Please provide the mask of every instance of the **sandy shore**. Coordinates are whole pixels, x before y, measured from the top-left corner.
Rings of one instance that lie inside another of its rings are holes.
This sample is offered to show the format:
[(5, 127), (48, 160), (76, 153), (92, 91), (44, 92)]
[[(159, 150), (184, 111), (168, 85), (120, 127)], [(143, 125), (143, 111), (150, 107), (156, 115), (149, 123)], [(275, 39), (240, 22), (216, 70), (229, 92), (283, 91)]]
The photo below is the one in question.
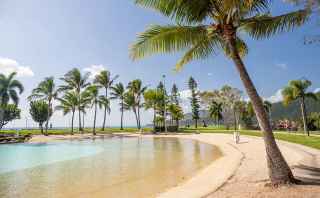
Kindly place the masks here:
[[(264, 186), (267, 182), (268, 178), (264, 148), (264, 144), (261, 138), (249, 137), (241, 137), (241, 143), (235, 144), (231, 135), (223, 134), (195, 134), (193, 135), (169, 135), (174, 137), (195, 139), (202, 142), (218, 146), (223, 154), (223, 156), (198, 173), (193, 177), (187, 181), (158, 195), (158, 197), (188, 197), (192, 198), (205, 197), (298, 197), (318, 197), (320, 192), (320, 151), (306, 147), (281, 141), (279, 145), (282, 152), (289, 164), (293, 169), (295, 176), (304, 181), (304, 185), (282, 187), (277, 189)], [(64, 136), (58, 135), (46, 137), (47, 136), (34, 136), (30, 142), (42, 142), (57, 141), (67, 139), (93, 138), (91, 134), (84, 135)], [(111, 135), (104, 135), (103, 137), (108, 137)]]

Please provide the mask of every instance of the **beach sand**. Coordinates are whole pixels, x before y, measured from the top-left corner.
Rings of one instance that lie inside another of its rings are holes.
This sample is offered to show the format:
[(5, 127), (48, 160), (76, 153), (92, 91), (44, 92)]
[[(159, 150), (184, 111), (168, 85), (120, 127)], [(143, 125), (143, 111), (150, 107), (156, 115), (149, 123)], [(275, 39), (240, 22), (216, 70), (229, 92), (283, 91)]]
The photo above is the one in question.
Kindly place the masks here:
[[(320, 191), (320, 151), (318, 150), (299, 145), (278, 141), (280, 149), (293, 171), (295, 176), (303, 181), (303, 185), (286, 186), (278, 188), (268, 187), (268, 176), (263, 139), (261, 138), (242, 136), (239, 144), (234, 143), (232, 135), (224, 134), (196, 134), (192, 135), (156, 135), (158, 136), (188, 138), (211, 144), (218, 146), (224, 155), (204, 169), (200, 171), (193, 177), (185, 182), (158, 195), (158, 197), (170, 197), (174, 198), (179, 197), (188, 197), (193, 198), (206, 197), (210, 198), (217, 197), (281, 197), (285, 198), (290, 197), (296, 198), (301, 197), (314, 198), (319, 197)], [(69, 136), (71, 135), (34, 136), (29, 142), (44, 142), (57, 141), (67, 139), (92, 138), (91, 134)], [(140, 136), (137, 134), (128, 134), (124, 133), (120, 135), (135, 136)], [(151, 135), (141, 135), (144, 136), (153, 136)], [(105, 138), (111, 135), (106, 135)]]

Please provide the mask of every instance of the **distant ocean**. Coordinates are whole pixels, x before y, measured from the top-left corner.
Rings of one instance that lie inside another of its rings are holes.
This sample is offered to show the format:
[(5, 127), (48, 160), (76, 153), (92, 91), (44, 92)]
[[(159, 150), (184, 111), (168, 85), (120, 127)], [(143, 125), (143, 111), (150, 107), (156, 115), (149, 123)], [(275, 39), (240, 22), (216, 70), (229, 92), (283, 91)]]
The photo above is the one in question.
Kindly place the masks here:
[[(31, 130), (35, 130), (40, 128), (38, 127), (13, 127), (15, 128), (10, 127), (6, 127), (1, 129), (2, 130), (27, 130), (25, 129)], [(48, 128), (52, 130), (68, 129), (71, 127), (51, 127), (53, 128)], [(119, 128), (121, 127), (116, 125), (114, 126), (108, 126), (105, 128)], [(135, 126), (124, 126), (124, 128), (138, 128)], [(142, 126), (142, 128), (148, 127), (148, 125), (144, 125), (146, 126)], [(101, 128), (102, 126), (98, 127), (95, 128)], [(91, 128), (91, 126), (88, 127)], [(73, 127), (76, 128), (78, 127)], [(87, 128), (86, 126), (85, 128)]]

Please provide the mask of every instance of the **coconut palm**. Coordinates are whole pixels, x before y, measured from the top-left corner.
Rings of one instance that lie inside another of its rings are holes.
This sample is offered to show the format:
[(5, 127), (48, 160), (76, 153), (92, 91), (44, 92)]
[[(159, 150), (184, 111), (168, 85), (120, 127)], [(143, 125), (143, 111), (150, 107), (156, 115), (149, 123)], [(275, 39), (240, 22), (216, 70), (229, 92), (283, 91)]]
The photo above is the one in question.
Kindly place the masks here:
[(257, 0), (253, 1), (237, 0), (190, 0), (186, 1), (170, 0), (135, 0), (136, 4), (153, 9), (174, 20), (179, 25), (165, 25), (167, 26), (154, 25), (141, 34), (131, 49), (131, 56), (134, 60), (141, 58), (157, 53), (167, 53), (179, 51), (185, 52), (184, 56), (176, 65), (176, 69), (179, 70), (186, 64), (193, 60), (206, 58), (220, 50), (224, 51), (227, 57), (233, 60), (245, 87), (249, 97), (253, 104), (265, 141), (269, 174), (272, 184), (278, 184), (296, 182), (289, 167), (276, 144), (268, 116), (264, 109), (263, 104), (241, 58), (248, 52), (248, 48), (244, 41), (240, 37), (240, 32), (245, 33), (255, 39), (260, 39), (267, 38), (278, 33), (292, 30), (294, 27), (302, 25), (308, 18), (308, 11), (304, 10), (300, 10), (273, 17), (270, 13), (270, 0)]
[(75, 134), (74, 133), (74, 117), (76, 109), (78, 106), (78, 96), (76, 92), (74, 91), (70, 91), (66, 93), (65, 94), (62, 98), (57, 98), (57, 99), (60, 103), (61, 104), (56, 107), (57, 110), (62, 110), (64, 115), (65, 115), (71, 112), (72, 113), (71, 126), (71, 135)]
[[(103, 96), (99, 96), (99, 87), (96, 85), (89, 85), (91, 86), (87, 87), (82, 98), (89, 102), (86, 102), (84, 103), (91, 104), (91, 107), (94, 107), (94, 114), (93, 131), (93, 135), (96, 135), (96, 120), (98, 107), (100, 108), (104, 106), (108, 107), (107, 108), (107, 111), (110, 111), (109, 100)], [(109, 110), (108, 108), (109, 106)]]
[[(59, 90), (64, 91), (68, 91), (73, 90), (76, 92), (78, 96), (78, 100), (81, 101), (81, 93), (83, 89), (90, 85), (91, 84), (87, 82), (89, 77), (89, 73), (84, 73), (86, 74), (82, 75), (79, 69), (75, 68), (65, 74), (63, 78), (60, 78), (67, 84), (60, 86)], [(79, 127), (79, 131), (83, 131), (81, 123), (81, 103), (78, 103), (78, 107)]]
[(179, 121), (184, 118), (184, 114), (182, 108), (180, 106), (173, 103), (172, 103), (168, 105), (167, 108), (168, 111), (171, 116), (171, 122), (175, 121), (175, 125), (179, 128)]
[(283, 101), (284, 105), (288, 105), (292, 102), (296, 100), (299, 100), (301, 108), (301, 114), (303, 122), (305, 134), (306, 132), (309, 137), (309, 130), (307, 124), (307, 115), (305, 101), (306, 98), (311, 98), (317, 101), (317, 97), (315, 93), (311, 92), (307, 92), (307, 89), (312, 85), (311, 81), (307, 80), (293, 80), (289, 82), (288, 86), (283, 89), (282, 91)]
[(143, 97), (144, 95), (144, 105), (145, 109), (153, 109), (153, 128), (155, 132), (156, 130), (156, 117), (157, 111), (159, 107), (159, 103), (160, 105), (163, 101), (163, 92), (160, 91), (162, 90), (156, 89), (149, 89), (145, 91)]
[(19, 102), (19, 96), (18, 96), (20, 93), (21, 95), (24, 90), (24, 88), (21, 82), (15, 79), (15, 78), (17, 74), (15, 71), (7, 76), (3, 75), (5, 74), (0, 74), (0, 105), (4, 105), (9, 103), (9, 102), (11, 99), (16, 106)]
[(223, 119), (222, 111), (223, 113), (223, 103), (219, 103), (215, 101), (212, 101), (210, 105), (209, 106), (209, 116), (216, 121), (216, 122), (219, 126), (220, 121)]
[(140, 129), (139, 118), (137, 110), (137, 104), (135, 96), (131, 91), (129, 91), (125, 93), (124, 96), (123, 109), (127, 111), (128, 111), (132, 110), (135, 116), (136, 120), (137, 128)]
[[(134, 103), (135, 103), (132, 107), (132, 109), (135, 113), (136, 111), (137, 121), (138, 125), (137, 126), (139, 130), (141, 128), (140, 113), (140, 109), (142, 106), (141, 97), (146, 89), (147, 89), (147, 86), (142, 86), (142, 82), (140, 79), (136, 79), (130, 82), (129, 82), (127, 87), (129, 92), (131, 92), (132, 97), (133, 95)], [(131, 96), (128, 96), (131, 100)]]
[[(108, 91), (111, 87), (114, 82), (119, 76), (117, 75), (113, 77), (111, 77), (111, 73), (109, 71), (105, 70), (103, 71), (101, 71), (95, 78), (94, 83), (104, 88), (105, 90), (105, 102), (108, 98)], [(104, 131), (106, 122), (106, 114), (111, 112), (109, 111), (108, 110), (108, 106), (104, 106), (104, 116), (103, 120), (102, 131)]]
[[(38, 84), (37, 88), (36, 88), (32, 90), (32, 94), (28, 97), (29, 100), (40, 99), (47, 101), (48, 105), (51, 110), (51, 113), (53, 108), (52, 106), (53, 100), (57, 98), (58, 94), (58, 92), (55, 85), (54, 78), (52, 77), (48, 77)], [(45, 131), (47, 134), (49, 119), (50, 121), (50, 116), (47, 116), (48, 120), (46, 122), (45, 127)]]
[(115, 85), (111, 87), (112, 92), (111, 93), (111, 99), (116, 99), (120, 100), (120, 103), (121, 119), (120, 129), (123, 130), (123, 120), (124, 104), (124, 100), (126, 91), (122, 83), (119, 83), (115, 84)]

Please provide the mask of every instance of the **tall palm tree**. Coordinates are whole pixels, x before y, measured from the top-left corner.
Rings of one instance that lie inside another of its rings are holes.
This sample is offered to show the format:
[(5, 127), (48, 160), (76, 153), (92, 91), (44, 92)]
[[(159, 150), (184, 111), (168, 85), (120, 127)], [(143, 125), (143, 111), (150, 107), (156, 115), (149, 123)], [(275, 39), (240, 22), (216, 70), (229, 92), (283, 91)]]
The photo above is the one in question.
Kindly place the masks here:
[[(99, 87), (96, 85), (89, 85), (91, 86), (87, 87), (84, 93), (84, 97), (82, 98), (88, 99), (86, 100), (90, 101), (92, 107), (94, 107), (94, 114), (93, 131), (93, 135), (96, 135), (96, 120), (98, 107), (100, 108), (103, 106), (109, 106), (108, 103), (109, 103), (108, 99), (107, 99), (103, 96), (104, 97), (99, 97)], [(107, 111), (110, 111), (110, 107), (109, 110)], [(107, 103), (107, 105), (104, 104)]]
[(121, 118), (120, 129), (123, 130), (123, 120), (124, 104), (124, 100), (126, 91), (122, 83), (119, 83), (115, 84), (115, 85), (111, 87), (112, 92), (111, 93), (111, 99), (119, 99), (120, 101), (119, 105), (120, 103)]
[[(94, 83), (104, 88), (105, 90), (105, 100), (109, 99), (108, 98), (108, 91), (111, 87), (114, 82), (119, 76), (117, 75), (113, 77), (111, 77), (111, 73), (109, 71), (105, 70), (103, 71), (101, 71), (95, 78)], [(106, 122), (106, 116), (107, 112), (110, 113), (110, 111), (108, 111), (108, 106), (104, 106), (104, 116), (103, 120), (102, 131), (104, 131)]]
[[(82, 89), (83, 89), (90, 85), (91, 84), (87, 82), (89, 77), (89, 73), (84, 73), (86, 74), (82, 75), (79, 69), (75, 68), (65, 74), (63, 78), (60, 78), (67, 84), (60, 86), (59, 90), (64, 91), (74, 90), (77, 94), (78, 96), (78, 100), (81, 101), (81, 93)], [(79, 103), (78, 106), (79, 127), (79, 131), (83, 131), (81, 123), (81, 103)]]
[[(52, 103), (54, 99), (56, 99), (58, 95), (58, 92), (55, 85), (54, 78), (55, 77), (48, 77), (38, 84), (37, 88), (36, 88), (32, 90), (32, 94), (27, 98), (30, 100), (38, 99), (45, 100), (46, 100), (48, 104), (50, 110), (49, 112), (48, 110), (48, 116), (49, 114), (51, 110), (52, 113), (51, 114), (52, 116), (53, 110)], [(46, 117), (48, 118), (45, 125), (45, 133), (47, 134), (49, 119), (50, 121), (50, 116)]]
[(18, 96), (20, 93), (21, 95), (24, 90), (24, 88), (21, 82), (15, 79), (15, 77), (17, 74), (15, 71), (7, 76), (3, 75), (5, 74), (0, 74), (0, 105), (4, 105), (9, 103), (10, 100), (12, 100), (15, 105), (16, 103), (16, 106), (19, 102), (19, 96)]
[(58, 101), (60, 101), (60, 105), (59, 105), (55, 108), (58, 110), (62, 110), (64, 115), (65, 115), (71, 112), (72, 113), (71, 126), (71, 135), (75, 134), (74, 133), (74, 117), (76, 109), (78, 106), (78, 96), (76, 92), (74, 91), (69, 91), (61, 98), (57, 98)]
[(288, 86), (283, 89), (282, 91), (283, 99), (283, 104), (288, 105), (292, 102), (296, 100), (299, 100), (301, 108), (301, 114), (303, 122), (305, 134), (306, 132), (309, 137), (309, 130), (307, 124), (307, 115), (305, 101), (306, 98), (311, 98), (315, 100), (317, 100), (317, 95), (312, 92), (307, 92), (307, 89), (312, 85), (311, 81), (307, 80), (293, 80), (289, 82)]
[[(142, 106), (141, 97), (146, 89), (147, 89), (147, 86), (142, 86), (142, 82), (140, 79), (136, 79), (130, 82), (129, 83), (127, 87), (129, 92), (131, 92), (132, 95), (135, 103), (132, 107), (132, 109), (137, 115), (137, 121), (138, 125), (137, 126), (139, 130), (141, 127), (140, 113), (140, 109)], [(128, 97), (131, 99), (129, 95)]]
[(184, 117), (183, 111), (181, 107), (179, 105), (172, 103), (167, 106), (168, 111), (171, 116), (171, 122), (175, 121), (175, 126), (176, 126), (178, 130), (179, 128), (179, 120), (183, 119)]
[(161, 104), (163, 100), (163, 93), (161, 90), (157, 89), (149, 89), (145, 91), (143, 97), (144, 95), (144, 105), (145, 109), (153, 109), (153, 127), (154, 133), (156, 130), (156, 118), (157, 110)]
[(137, 104), (136, 99), (134, 95), (131, 91), (127, 91), (129, 92), (126, 92), (124, 96), (123, 109), (128, 111), (132, 110), (134, 114), (135, 115), (137, 128), (140, 129), (139, 118), (137, 110)]
[(210, 105), (209, 106), (209, 116), (215, 120), (218, 125), (219, 125), (219, 123), (223, 118), (222, 111), (223, 113), (223, 103), (219, 103), (215, 101), (212, 101)]
[(131, 49), (131, 58), (137, 59), (157, 53), (167, 53), (179, 51), (187, 51), (182, 59), (177, 63), (176, 68), (178, 71), (184, 65), (193, 60), (206, 58), (220, 50), (224, 51), (227, 57), (233, 60), (255, 110), (264, 138), (267, 155), (267, 162), (269, 170), (269, 176), (273, 185), (296, 182), (289, 167), (276, 144), (268, 116), (263, 107), (263, 104), (241, 58), (248, 52), (247, 44), (240, 37), (239, 32), (246, 33), (255, 39), (259, 39), (268, 38), (273, 35), (278, 33), (292, 30), (294, 27), (302, 25), (308, 18), (308, 11), (304, 10), (300, 10), (277, 16), (270, 15), (270, 0), (258, 0), (252, 1), (236, 0), (190, 0), (186, 1), (170, 0), (135, 0), (136, 3), (144, 7), (151, 8), (174, 20), (179, 25), (169, 25), (163, 26), (157, 25), (153, 25), (138, 37), (138, 39)]

